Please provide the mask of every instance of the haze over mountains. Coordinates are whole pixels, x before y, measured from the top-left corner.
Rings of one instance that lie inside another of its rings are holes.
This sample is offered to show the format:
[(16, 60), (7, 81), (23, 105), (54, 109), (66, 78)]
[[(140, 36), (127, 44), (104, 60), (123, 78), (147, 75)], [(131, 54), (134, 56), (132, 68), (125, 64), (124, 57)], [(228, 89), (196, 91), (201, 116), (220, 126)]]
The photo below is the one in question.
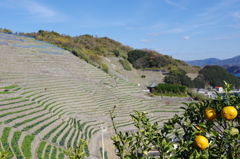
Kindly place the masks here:
[(215, 58), (210, 58), (202, 60), (184, 61), (187, 63), (192, 66), (198, 66), (203, 67), (207, 65), (216, 65), (220, 66), (227, 65), (232, 66), (236, 65), (240, 66), (240, 55), (227, 59), (222, 60)]
[(184, 61), (187, 63), (192, 66), (198, 66), (203, 67), (207, 65), (216, 65), (221, 66), (227, 70), (229, 72), (235, 74), (240, 74), (240, 55), (227, 59), (222, 60), (215, 58), (210, 58), (202, 60)]
[(187, 63), (192, 66), (198, 66), (203, 67), (207, 65), (220, 65), (218, 66), (229, 65), (231, 66), (235, 65), (239, 65), (240, 67), (240, 55), (239, 55), (237, 56), (236, 56), (232, 58), (222, 60), (215, 58), (210, 58), (202, 60), (184, 61)]

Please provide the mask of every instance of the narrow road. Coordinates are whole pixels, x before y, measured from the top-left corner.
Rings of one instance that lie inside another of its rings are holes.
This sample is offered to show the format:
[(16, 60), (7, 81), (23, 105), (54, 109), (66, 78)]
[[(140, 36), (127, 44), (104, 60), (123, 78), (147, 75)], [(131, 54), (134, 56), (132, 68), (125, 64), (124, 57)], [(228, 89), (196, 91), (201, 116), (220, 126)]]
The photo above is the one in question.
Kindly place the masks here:
[[(97, 134), (95, 134), (91, 140), (91, 142), (89, 147), (90, 155), (87, 159), (101, 159), (101, 157), (99, 155), (100, 150), (99, 143), (101, 141), (102, 137), (101, 131), (100, 130)], [(104, 135), (104, 139), (110, 139), (111, 136), (115, 134), (116, 133), (112, 131), (110, 132), (105, 132)], [(121, 129), (122, 132), (133, 132), (137, 130), (135, 129), (131, 129), (127, 130), (122, 131)]]

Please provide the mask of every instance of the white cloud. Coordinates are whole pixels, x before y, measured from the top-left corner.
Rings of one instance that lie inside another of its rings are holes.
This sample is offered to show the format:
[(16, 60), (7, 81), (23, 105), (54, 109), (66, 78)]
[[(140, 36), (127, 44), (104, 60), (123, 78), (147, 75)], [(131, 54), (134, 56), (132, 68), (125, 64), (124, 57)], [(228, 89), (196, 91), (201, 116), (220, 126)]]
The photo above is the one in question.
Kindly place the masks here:
[(56, 16), (57, 13), (51, 9), (45, 6), (33, 1), (27, 0), (22, 0), (20, 1), (22, 6), (28, 13), (29, 14), (34, 14), (38, 16), (39, 17), (52, 17)]
[(226, 0), (228, 1), (222, 0), (224, 1), (219, 1), (219, 3), (211, 7), (207, 8), (205, 12), (201, 14), (199, 14), (199, 16), (203, 16), (207, 19), (212, 19), (217, 17), (215, 16), (219, 16), (219, 14), (220, 16), (219, 11), (223, 12), (224, 10), (228, 10), (227, 11), (231, 9), (231, 8), (235, 6), (236, 2), (237, 4), (239, 0)]
[(185, 7), (179, 4), (169, 0), (165, 0), (166, 3), (173, 6), (183, 9), (185, 9)]
[(154, 33), (148, 33), (148, 35), (156, 36), (160, 36), (162, 34), (158, 33), (152, 32)]
[(141, 42), (147, 42), (145, 43), (153, 42), (157, 42), (159, 40), (154, 39), (150, 40), (142, 39)]
[(189, 36), (185, 36), (183, 37), (182, 38), (182, 39), (187, 40), (191, 39), (190, 38)]
[(43, 4), (41, 4), (33, 0), (4, 0), (0, 2), (0, 6), (10, 9), (12, 9), (17, 10), (19, 15), (24, 14), (29, 16), (27, 17), (26, 15), (25, 18), (35, 19), (32, 21), (36, 20), (38, 22), (57, 22), (64, 21), (65, 17), (64, 15), (47, 6)]

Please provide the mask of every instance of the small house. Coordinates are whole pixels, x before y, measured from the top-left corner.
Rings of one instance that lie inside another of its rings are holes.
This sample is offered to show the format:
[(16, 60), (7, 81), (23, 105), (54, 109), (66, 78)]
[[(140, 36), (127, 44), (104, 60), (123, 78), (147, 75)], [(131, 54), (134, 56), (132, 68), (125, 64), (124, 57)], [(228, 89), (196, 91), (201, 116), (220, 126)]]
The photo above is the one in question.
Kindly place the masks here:
[(150, 93), (154, 92), (155, 88), (157, 85), (158, 84), (153, 83), (147, 87), (149, 89)]
[(224, 92), (223, 87), (221, 87), (217, 86), (216, 88), (215, 86), (216, 91), (220, 93), (223, 93)]

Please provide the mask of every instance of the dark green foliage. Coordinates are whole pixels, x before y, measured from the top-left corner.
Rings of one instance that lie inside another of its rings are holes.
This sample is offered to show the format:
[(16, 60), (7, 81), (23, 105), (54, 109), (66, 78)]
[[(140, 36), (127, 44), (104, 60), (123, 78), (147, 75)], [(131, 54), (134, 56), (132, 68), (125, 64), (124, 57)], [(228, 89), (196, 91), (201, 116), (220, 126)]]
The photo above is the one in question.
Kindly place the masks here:
[(69, 149), (72, 145), (71, 144), (74, 136), (77, 130), (76, 128), (71, 135), (67, 143), (67, 146)]
[(117, 58), (120, 54), (118, 50), (114, 50), (113, 53), (114, 53)]
[(78, 141), (78, 140), (82, 130), (83, 130), (84, 126), (88, 123), (84, 122), (83, 124), (80, 124), (80, 119), (77, 123), (78, 130), (73, 146), (75, 148), (77, 148), (78, 144), (77, 145)]
[(34, 111), (28, 114), (25, 114), (12, 118), (9, 119), (4, 122), (5, 124), (17, 119), (24, 117), (28, 115), (29, 115), (43, 111), (45, 109), (42, 110)]
[(61, 124), (52, 129), (51, 130), (51, 131), (46, 134), (43, 139), (45, 140), (49, 138), (49, 136), (53, 133), (65, 123), (66, 122), (62, 122)]
[(24, 155), (26, 159), (30, 159), (32, 155), (31, 152), (31, 146), (33, 139), (34, 141), (34, 136), (32, 135), (26, 135), (24, 138), (23, 142), (22, 143), (22, 148), (21, 146), (23, 154)]
[[(108, 159), (107, 152), (108, 151), (104, 151), (104, 158), (107, 159)], [(103, 158), (102, 149), (102, 147), (100, 147), (100, 153), (102, 158)]]
[(134, 68), (138, 69), (147, 68), (157, 68), (167, 66), (169, 63), (169, 61), (162, 55), (154, 51), (148, 50), (133, 50), (128, 52), (128, 61), (132, 64)]
[(57, 139), (59, 136), (65, 129), (68, 125), (68, 124), (60, 130), (52, 139), (52, 142), (55, 143), (56, 143)]
[(50, 113), (51, 112), (44, 114), (42, 114), (38, 116), (32, 117), (34, 118), (27, 119), (19, 123), (17, 123), (12, 127), (17, 127), (31, 121), (37, 119)]
[[(13, 102), (2, 104), (0, 104), (0, 106), (4, 106), (12, 104), (15, 104), (28, 101), (29, 100), (25, 99), (17, 102)], [(4, 101), (4, 100), (3, 99), (3, 101)]]
[(38, 134), (40, 132), (45, 128), (53, 123), (59, 119), (56, 119), (40, 127), (39, 129), (34, 132), (34, 134)]
[(64, 135), (60, 141), (61, 142), (59, 142), (61, 146), (64, 146), (65, 140), (69, 134), (72, 128), (72, 126)]
[(186, 72), (180, 69), (179, 70), (175, 70), (171, 71), (167, 76), (166, 75), (164, 79), (165, 83), (176, 84), (180, 85), (184, 85), (188, 87), (193, 88), (194, 86), (193, 82), (191, 80), (186, 74)]
[(200, 70), (198, 78), (205, 81), (205, 83), (206, 83), (214, 87), (219, 86), (224, 86), (224, 82), (222, 81), (226, 81), (228, 83), (233, 83), (237, 89), (238, 88), (240, 87), (240, 80), (238, 78), (231, 74), (226, 71), (226, 70), (219, 66), (206, 66), (201, 70)]
[(44, 158), (45, 159), (49, 159), (49, 157), (51, 149), (51, 145), (48, 145), (45, 151)]
[(50, 159), (51, 158), (52, 159), (56, 159), (57, 155), (56, 157), (57, 153), (57, 148), (55, 146), (53, 150), (52, 151)]
[(146, 78), (146, 75), (142, 75), (141, 78)]
[[(23, 128), (23, 131), (26, 131), (41, 123), (53, 117), (54, 116), (49, 116), (51, 117), (46, 118), (31, 125), (29, 125)], [(38, 132), (40, 131), (38, 130), (37, 130)]]
[(128, 61), (121, 59), (119, 61), (122, 65), (125, 70), (131, 71), (131, 67)]
[(1, 138), (2, 144), (6, 152), (8, 152), (10, 156), (13, 156), (13, 154), (9, 144), (8, 141), (9, 134), (11, 130), (11, 127), (5, 127), (3, 130), (2, 137)]
[(170, 93), (168, 92), (173, 93), (184, 93), (186, 90), (186, 86), (178, 85), (171, 84), (165, 83), (162, 83), (158, 84), (155, 88), (155, 92), (158, 93)]
[[(33, 108), (27, 108), (29, 109), (20, 110), (18, 111), (5, 113), (0, 115), (0, 117), (2, 117), (12, 114), (23, 112), (28, 110), (35, 109)], [(34, 108), (40, 107), (41, 106), (38, 106)], [(18, 107), (18, 106), (17, 105), (17, 107)]]
[(193, 81), (195, 88), (205, 88), (205, 83), (203, 79), (199, 78), (195, 78)]
[(22, 132), (20, 131), (15, 131), (13, 137), (11, 141), (12, 148), (17, 158), (18, 159), (23, 159), (23, 157), (20, 151), (18, 146), (18, 142), (21, 136)]
[(128, 54), (128, 59), (127, 59), (130, 63), (134, 64), (133, 63), (139, 59), (144, 57), (146, 54), (146, 52), (142, 50), (131, 50), (133, 51), (129, 51)]
[(58, 158), (59, 159), (64, 159), (64, 153), (59, 153)]
[[(12, 107), (11, 107), (0, 109), (0, 111), (5, 111), (6, 110), (18, 108), (32, 105), (35, 103), (28, 103), (30, 104), (19, 105)], [(2, 113), (2, 115), (3, 115), (3, 114)]]
[[(90, 154), (89, 153), (88, 145), (86, 144), (84, 147), (85, 152), (87, 157), (89, 157)], [(80, 144), (81, 144), (81, 143), (80, 142)]]
[(47, 142), (46, 141), (42, 141), (39, 146), (37, 152), (37, 157), (40, 159), (42, 159), (42, 156), (43, 150)]

